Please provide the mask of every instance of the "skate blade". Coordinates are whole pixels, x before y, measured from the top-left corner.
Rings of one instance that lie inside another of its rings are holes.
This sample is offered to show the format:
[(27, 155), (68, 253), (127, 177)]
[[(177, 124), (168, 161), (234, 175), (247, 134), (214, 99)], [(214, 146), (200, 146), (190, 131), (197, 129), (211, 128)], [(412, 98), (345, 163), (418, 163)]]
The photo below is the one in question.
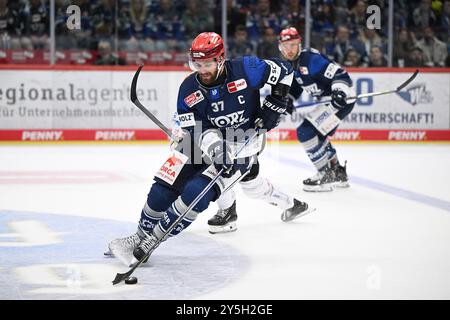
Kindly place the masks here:
[(233, 222), (229, 223), (224, 226), (219, 226), (209, 225), (209, 232), (210, 234), (225, 233), (235, 232), (237, 229), (237, 227), (236, 222)]
[(339, 188), (349, 188), (350, 186), (348, 182), (337, 182), (334, 186), (334, 187)]
[(333, 191), (333, 187), (332, 185), (324, 186), (305, 186), (304, 184), (303, 190), (307, 192), (329, 192)]
[(290, 217), (286, 219), (284, 213), (282, 214), (281, 219), (284, 222), (289, 222), (305, 216), (317, 210), (315, 209), (317, 208), (308, 208), (307, 210), (295, 216), (291, 217)]
[(114, 255), (111, 250), (108, 249), (108, 250), (103, 253), (103, 254), (105, 257), (114, 258)]

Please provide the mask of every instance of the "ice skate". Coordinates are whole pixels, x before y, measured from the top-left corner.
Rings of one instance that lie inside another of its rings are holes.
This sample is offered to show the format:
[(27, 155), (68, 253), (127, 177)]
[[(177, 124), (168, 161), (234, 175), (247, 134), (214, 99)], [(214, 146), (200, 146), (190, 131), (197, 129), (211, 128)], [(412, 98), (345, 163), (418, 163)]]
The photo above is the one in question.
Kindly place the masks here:
[(230, 208), (222, 210), (220, 209), (212, 218), (208, 220), (209, 231), (211, 234), (222, 233), (232, 232), (237, 230), (237, 226), (236, 223), (237, 219), (236, 204), (235, 200)]
[(348, 177), (346, 171), (346, 163), (348, 162), (345, 162), (344, 166), (342, 166), (339, 164), (338, 164), (331, 168), (334, 172), (335, 178), (335, 182), (334, 186), (340, 188), (346, 188), (350, 186), (348, 182)]
[(283, 222), (288, 222), (306, 215), (316, 210), (314, 209), (316, 208), (310, 208), (306, 202), (302, 202), (294, 198), (294, 206), (286, 210), (282, 213), (281, 218)]
[(335, 171), (328, 167), (318, 172), (315, 176), (314, 176), (303, 181), (303, 190), (310, 192), (328, 192), (332, 191), (335, 184)]
[(154, 249), (156, 249), (156, 244), (158, 240), (153, 234), (146, 234), (145, 237), (133, 251), (133, 258), (131, 261), (130, 266), (132, 266), (143, 258), (146, 254), (150, 252), (149, 256), (142, 262), (147, 262), (150, 256)]
[(123, 238), (116, 239), (112, 241), (108, 244), (108, 250), (103, 254), (106, 256), (119, 258), (118, 259), (126, 265), (129, 265), (132, 260), (133, 256), (133, 251), (140, 243), (145, 237), (144, 232), (138, 228), (137, 232), (127, 237)]

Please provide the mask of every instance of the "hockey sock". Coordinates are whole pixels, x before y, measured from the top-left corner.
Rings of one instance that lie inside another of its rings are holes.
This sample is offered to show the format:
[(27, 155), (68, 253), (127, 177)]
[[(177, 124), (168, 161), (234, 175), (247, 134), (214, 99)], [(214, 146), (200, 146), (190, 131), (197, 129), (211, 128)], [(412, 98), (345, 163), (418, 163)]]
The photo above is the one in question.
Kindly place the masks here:
[(218, 205), (219, 209), (224, 210), (230, 208), (233, 204), (236, 199), (236, 197), (235, 192), (231, 189), (222, 194), (220, 196), (216, 201), (217, 205)]
[[(160, 239), (164, 236), (171, 225), (186, 211), (188, 206), (184, 204), (180, 196), (165, 213), (153, 230), (153, 235), (159, 239)], [(169, 237), (175, 236), (185, 229), (197, 218), (198, 212), (191, 210), (177, 225), (174, 229), (170, 232)]]
[(315, 136), (309, 140), (301, 143), (306, 151), (308, 156), (314, 165), (317, 169), (319, 171), (325, 168), (328, 164), (329, 160), (327, 148), (328, 142), (325, 138), (319, 138), (319, 136)]
[(154, 210), (149, 207), (147, 202), (146, 202), (141, 212), (141, 217), (139, 223), (139, 225), (145, 232), (150, 234), (163, 215), (165, 213), (163, 212), (158, 212)]

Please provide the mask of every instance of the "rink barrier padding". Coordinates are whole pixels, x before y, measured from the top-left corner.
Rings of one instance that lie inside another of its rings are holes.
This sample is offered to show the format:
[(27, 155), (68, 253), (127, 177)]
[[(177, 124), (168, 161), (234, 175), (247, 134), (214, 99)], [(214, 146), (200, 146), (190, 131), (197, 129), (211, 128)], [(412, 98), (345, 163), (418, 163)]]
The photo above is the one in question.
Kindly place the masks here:
[[(91, 142), (104, 141), (167, 141), (166, 136), (129, 101), (129, 88), (132, 76), (138, 66), (123, 66), (17, 65), (0, 65), (0, 141), (22, 142), (69, 141)], [(332, 139), (338, 141), (450, 141), (450, 68), (419, 68), (420, 73), (410, 86), (400, 94), (392, 94), (370, 101), (366, 99), (357, 102), (357, 107), (342, 123)], [(178, 87), (190, 70), (184, 66), (145, 66), (139, 91), (144, 105), (152, 110), (162, 122), (170, 126), (175, 109)], [(354, 77), (355, 87), (361, 92), (393, 88), (413, 73), (416, 68), (347, 68)], [(269, 140), (286, 142), (297, 141), (296, 129), (309, 109), (303, 107), (295, 113), (282, 119), (279, 129), (269, 133)], [(305, 103), (311, 97), (301, 97)]]
[[(121, 129), (75, 130), (58, 129), (46, 130), (33, 129), (31, 130), (0, 130), (0, 141), (31, 142), (91, 141), (96, 142), (107, 141), (111, 142), (118, 141), (167, 141), (167, 136), (161, 130), (155, 129)], [(450, 130), (338, 130), (330, 139), (334, 141), (441, 141), (450, 141)], [(269, 141), (277, 141), (282, 142), (297, 141), (297, 135), (296, 130), (290, 129), (277, 129), (269, 132), (267, 136)]]

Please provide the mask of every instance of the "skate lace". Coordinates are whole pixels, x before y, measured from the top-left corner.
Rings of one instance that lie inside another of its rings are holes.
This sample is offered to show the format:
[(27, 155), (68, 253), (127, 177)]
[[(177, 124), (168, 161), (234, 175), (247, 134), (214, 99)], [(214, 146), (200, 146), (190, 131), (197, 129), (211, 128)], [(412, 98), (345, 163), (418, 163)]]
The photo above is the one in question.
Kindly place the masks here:
[(223, 218), (227, 215), (228, 211), (229, 210), (225, 210), (219, 209), (217, 213), (216, 212), (216, 216), (217, 216), (221, 218)]
[(149, 237), (150, 238), (143, 239), (140, 244), (139, 246), (143, 251), (147, 253), (148, 252), (152, 249), (155, 243), (155, 241), (154, 239)]
[(123, 247), (129, 247), (134, 248), (140, 241), (140, 239), (138, 235), (136, 234), (134, 234), (132, 235), (122, 239), (121, 244), (122, 242)]

